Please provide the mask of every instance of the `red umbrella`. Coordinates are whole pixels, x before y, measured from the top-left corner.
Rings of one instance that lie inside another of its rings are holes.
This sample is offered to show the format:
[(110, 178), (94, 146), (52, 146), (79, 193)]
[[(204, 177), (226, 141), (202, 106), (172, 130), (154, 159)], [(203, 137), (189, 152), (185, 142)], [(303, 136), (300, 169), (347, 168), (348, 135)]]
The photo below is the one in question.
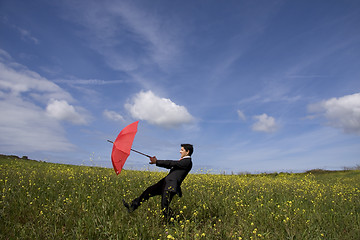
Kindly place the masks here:
[(109, 142), (113, 143), (112, 155), (111, 156), (113, 166), (115, 171), (117, 175), (120, 174), (121, 171), (126, 160), (130, 154), (130, 150), (141, 154), (145, 156), (150, 157), (150, 156), (142, 153), (131, 148), (133, 142), (136, 134), (137, 132), (138, 121), (135, 122), (127, 126), (120, 132), (115, 141), (115, 142), (108, 140)]

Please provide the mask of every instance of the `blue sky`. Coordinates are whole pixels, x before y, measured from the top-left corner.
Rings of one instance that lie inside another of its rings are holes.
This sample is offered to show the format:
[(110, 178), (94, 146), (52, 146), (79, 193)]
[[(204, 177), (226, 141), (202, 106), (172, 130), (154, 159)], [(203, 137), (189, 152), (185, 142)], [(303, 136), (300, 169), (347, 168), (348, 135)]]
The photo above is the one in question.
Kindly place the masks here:
[[(135, 121), (141, 120), (133, 147), (159, 159), (178, 159), (180, 143), (194, 143), (194, 171), (201, 168), (216, 172), (246, 172), (303, 171), (315, 168), (338, 169), (360, 165), (360, 1), (137, 1), (33, 1), (1, 0), (0, 8), (0, 152), (5, 154), (26, 155), (30, 158), (52, 162), (111, 167), (111, 145), (106, 140), (114, 140), (122, 128)], [(125, 169), (148, 169), (147, 158), (132, 152), (125, 165)]]

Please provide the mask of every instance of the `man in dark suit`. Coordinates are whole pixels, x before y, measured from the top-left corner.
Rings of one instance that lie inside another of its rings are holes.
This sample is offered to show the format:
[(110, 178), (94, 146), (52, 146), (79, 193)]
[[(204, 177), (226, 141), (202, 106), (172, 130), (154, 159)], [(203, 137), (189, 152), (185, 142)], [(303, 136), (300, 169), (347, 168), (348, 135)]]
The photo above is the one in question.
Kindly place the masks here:
[(175, 194), (178, 194), (180, 198), (182, 195), (181, 184), (191, 169), (192, 167), (192, 163), (191, 156), (193, 152), (193, 146), (190, 144), (181, 144), (180, 152), (181, 156), (180, 160), (172, 161), (174, 160), (158, 160), (155, 156), (150, 158), (149, 164), (156, 164), (156, 166), (166, 168), (171, 170), (168, 175), (155, 184), (147, 188), (139, 197), (134, 199), (130, 206), (124, 199), (123, 202), (124, 206), (127, 208), (128, 212), (132, 212), (137, 209), (140, 205), (151, 197), (158, 195), (161, 195), (161, 208), (166, 219), (170, 216), (170, 211), (169, 206), (171, 201)]

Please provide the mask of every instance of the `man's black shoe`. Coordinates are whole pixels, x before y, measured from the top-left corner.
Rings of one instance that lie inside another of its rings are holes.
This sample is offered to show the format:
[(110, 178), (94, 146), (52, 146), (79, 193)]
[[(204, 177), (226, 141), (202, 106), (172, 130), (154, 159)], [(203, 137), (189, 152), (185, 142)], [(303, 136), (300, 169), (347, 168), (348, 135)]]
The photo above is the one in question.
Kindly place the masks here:
[(134, 211), (134, 209), (130, 206), (129, 205), (123, 198), (122, 202), (123, 200), (123, 204), (126, 208), (129, 214), (130, 213)]

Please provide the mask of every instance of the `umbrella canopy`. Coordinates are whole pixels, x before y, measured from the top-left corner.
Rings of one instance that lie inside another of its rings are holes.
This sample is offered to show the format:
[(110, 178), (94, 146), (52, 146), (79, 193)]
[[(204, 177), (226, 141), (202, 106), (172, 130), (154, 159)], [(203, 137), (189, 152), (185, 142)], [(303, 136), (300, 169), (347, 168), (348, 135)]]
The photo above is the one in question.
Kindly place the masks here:
[(130, 124), (123, 129), (119, 134), (114, 142), (111, 157), (113, 166), (115, 171), (117, 175), (120, 174), (121, 171), (126, 160), (130, 154), (132, 144), (134, 140), (135, 136), (137, 132), (138, 121), (135, 122), (131, 124)]

